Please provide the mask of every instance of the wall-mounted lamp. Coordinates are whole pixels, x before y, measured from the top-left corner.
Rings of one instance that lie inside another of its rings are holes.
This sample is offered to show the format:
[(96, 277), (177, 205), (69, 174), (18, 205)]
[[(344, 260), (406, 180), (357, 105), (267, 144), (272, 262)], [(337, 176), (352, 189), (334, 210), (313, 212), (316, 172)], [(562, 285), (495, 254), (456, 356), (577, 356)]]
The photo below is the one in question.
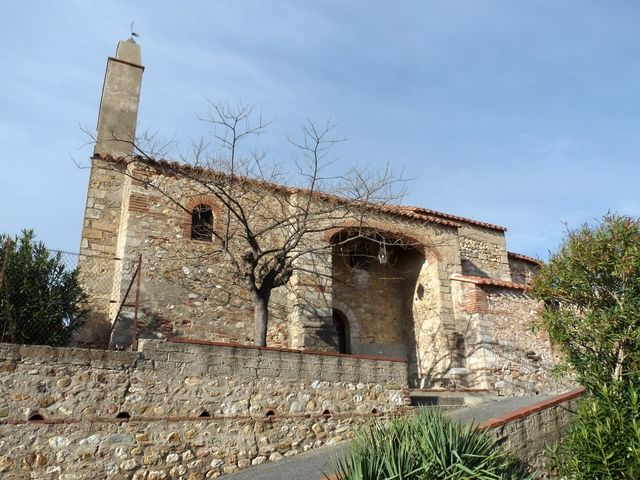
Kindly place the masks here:
[(388, 258), (386, 248), (384, 242), (380, 244), (380, 247), (378, 255), (379, 263), (381, 264), (385, 264), (388, 262)]

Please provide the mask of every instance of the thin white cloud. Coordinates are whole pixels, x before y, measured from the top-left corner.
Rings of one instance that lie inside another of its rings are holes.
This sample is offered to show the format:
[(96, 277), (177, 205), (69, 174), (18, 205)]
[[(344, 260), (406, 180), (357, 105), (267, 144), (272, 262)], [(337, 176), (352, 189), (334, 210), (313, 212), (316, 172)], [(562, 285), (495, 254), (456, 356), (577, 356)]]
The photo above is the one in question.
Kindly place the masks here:
[[(0, 78), (0, 162), (6, 166), (0, 189), (0, 205), (24, 201), (21, 191), (29, 191), (29, 200), (49, 205), (48, 214), (34, 225), (42, 238), (61, 248), (76, 249), (86, 188), (85, 172), (77, 172), (68, 154), (87, 156), (87, 150), (75, 150), (85, 140), (77, 125), (95, 126), (106, 56), (113, 55), (117, 39), (126, 38), (131, 20), (139, 33), (145, 67), (140, 118), (143, 127), (183, 139), (199, 136), (205, 129), (195, 117), (204, 112), (205, 98), (256, 103), (275, 123), (264, 141), (275, 157), (289, 159), (292, 155), (283, 138), (296, 133), (307, 116), (320, 120), (332, 117), (349, 140), (335, 152), (346, 162), (362, 161), (377, 165), (390, 161), (417, 178), (406, 201), (508, 226), (510, 248), (542, 255), (562, 237), (561, 219), (577, 222), (600, 215), (608, 209), (638, 215), (636, 180), (640, 174), (636, 84), (640, 83), (640, 54), (634, 46), (640, 43), (640, 7), (633, 2), (602, 3), (578, 1), (411, 1), (392, 4), (379, 0), (304, 2), (284, 0), (217, 2), (198, 0), (185, 5), (164, 1), (112, 1), (99, 5), (84, 1), (37, 2), (29, 1), (0, 4), (0, 41), (0, 63), (6, 68)], [(0, 214), (0, 231), (14, 232), (25, 224), (24, 215), (9, 209)], [(52, 197), (48, 186), (53, 177), (64, 187)]]

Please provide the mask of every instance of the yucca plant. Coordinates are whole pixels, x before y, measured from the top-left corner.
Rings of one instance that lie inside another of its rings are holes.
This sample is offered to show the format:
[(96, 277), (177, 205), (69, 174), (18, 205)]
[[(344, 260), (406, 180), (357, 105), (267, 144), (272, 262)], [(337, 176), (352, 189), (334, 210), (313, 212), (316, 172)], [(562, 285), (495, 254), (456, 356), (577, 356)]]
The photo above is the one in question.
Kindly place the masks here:
[(473, 425), (460, 423), (451, 419), (435, 409), (420, 409), (413, 417), (396, 419), (385, 423), (379, 420), (360, 431), (353, 441), (347, 454), (336, 462), (336, 475), (339, 480), (456, 480), (468, 479), (491, 480), (528, 478), (517, 465), (513, 457), (500, 448), (497, 439), (491, 434), (477, 430)]

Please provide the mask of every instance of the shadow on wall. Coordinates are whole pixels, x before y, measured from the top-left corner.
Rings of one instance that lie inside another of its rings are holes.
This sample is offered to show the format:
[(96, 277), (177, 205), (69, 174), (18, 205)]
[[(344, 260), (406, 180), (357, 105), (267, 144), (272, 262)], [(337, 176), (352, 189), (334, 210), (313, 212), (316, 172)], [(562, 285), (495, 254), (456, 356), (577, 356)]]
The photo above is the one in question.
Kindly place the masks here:
[(469, 376), (470, 371), (467, 367), (467, 358), (477, 353), (482, 349), (486, 348), (486, 344), (467, 342), (466, 339), (475, 334), (469, 321), (464, 328), (454, 332), (446, 332), (442, 324), (438, 324), (437, 328), (431, 332), (429, 343), (422, 347), (422, 351), (427, 353), (428, 357), (422, 357), (420, 362), (421, 368), (421, 373), (419, 377), (411, 379), (412, 386), (418, 388), (470, 388), (474, 386)]
[[(162, 339), (171, 336), (172, 328), (172, 321), (159, 314), (152, 309), (146, 308), (141, 306), (138, 311), (137, 326), (137, 339)], [(130, 349), (132, 343), (134, 314), (134, 310), (123, 310), (118, 317), (111, 336), (109, 347), (118, 350), (126, 350)]]
[(486, 272), (477, 265), (476, 263), (465, 257), (461, 257), (461, 262), (462, 274), (466, 275), (488, 278), (492, 276)]
[[(576, 384), (569, 378), (558, 378), (554, 375), (555, 359), (548, 340), (523, 327), (519, 332), (522, 340), (520, 343), (513, 341), (505, 342), (493, 336), (489, 340), (486, 335), (479, 336), (478, 328), (479, 317), (468, 318), (464, 324), (458, 323), (458, 331), (446, 334), (441, 324), (432, 334), (430, 343), (424, 351), (431, 354), (427, 361), (422, 360), (423, 374), (419, 379), (409, 379), (412, 386), (418, 388), (445, 388), (449, 389), (476, 388), (495, 390), (498, 394), (507, 396), (546, 393), (555, 393), (574, 388)], [(478, 368), (473, 367), (473, 361), (480, 361)], [(443, 351), (442, 345), (447, 345)]]
[(348, 328), (348, 323), (345, 319), (346, 317), (339, 311), (333, 308), (333, 313), (332, 322), (324, 321), (316, 331), (317, 336), (322, 343), (331, 347), (338, 353), (348, 354), (351, 353), (350, 344), (350, 340), (347, 344)]

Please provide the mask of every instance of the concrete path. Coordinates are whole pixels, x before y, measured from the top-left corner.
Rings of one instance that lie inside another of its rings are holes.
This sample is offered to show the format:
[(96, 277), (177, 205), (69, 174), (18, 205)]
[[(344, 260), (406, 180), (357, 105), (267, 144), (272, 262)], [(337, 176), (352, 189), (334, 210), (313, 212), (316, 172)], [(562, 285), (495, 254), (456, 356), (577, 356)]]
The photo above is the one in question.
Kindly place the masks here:
[(323, 478), (323, 474), (330, 475), (334, 473), (333, 466), (335, 458), (341, 456), (348, 446), (348, 442), (344, 442), (335, 445), (322, 447), (273, 462), (265, 463), (258, 466), (248, 468), (242, 471), (222, 476), (223, 479), (236, 480), (319, 480)]
[(476, 423), (480, 423), (535, 404), (554, 397), (558, 395), (532, 395), (534, 396), (514, 397), (500, 397), (496, 400), (476, 405), (461, 408), (447, 412), (446, 413), (452, 418), (465, 421), (473, 421)]
[[(348, 446), (348, 441), (335, 445), (316, 449), (274, 462), (270, 462), (221, 477), (230, 480), (319, 480), (324, 478), (323, 474), (330, 475), (334, 473), (333, 467), (335, 459), (344, 453)], [(555, 396), (556, 395), (537, 395), (535, 396), (503, 398), (480, 404), (445, 412), (454, 419), (479, 423), (501, 416), (509, 412), (518, 410)]]

